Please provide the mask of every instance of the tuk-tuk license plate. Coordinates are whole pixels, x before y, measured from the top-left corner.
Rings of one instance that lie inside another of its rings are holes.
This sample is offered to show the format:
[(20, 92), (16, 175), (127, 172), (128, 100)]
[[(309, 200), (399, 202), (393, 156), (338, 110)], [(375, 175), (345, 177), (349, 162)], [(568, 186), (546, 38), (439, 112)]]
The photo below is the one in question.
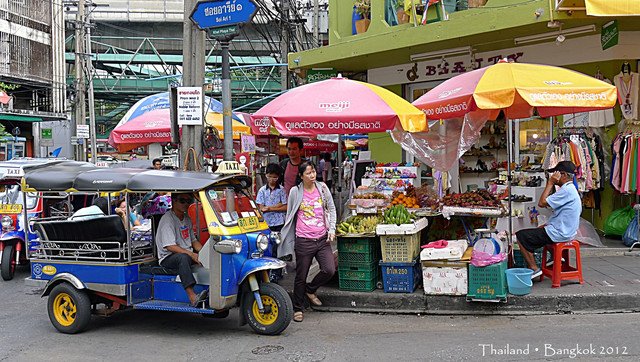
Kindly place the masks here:
[(256, 231), (259, 227), (259, 221), (258, 217), (253, 216), (251, 217), (247, 217), (238, 219), (238, 225), (241, 230), (241, 231), (246, 232)]
[(0, 205), (0, 214), (18, 214), (22, 212), (22, 206), (24, 205), (18, 204), (4, 204)]

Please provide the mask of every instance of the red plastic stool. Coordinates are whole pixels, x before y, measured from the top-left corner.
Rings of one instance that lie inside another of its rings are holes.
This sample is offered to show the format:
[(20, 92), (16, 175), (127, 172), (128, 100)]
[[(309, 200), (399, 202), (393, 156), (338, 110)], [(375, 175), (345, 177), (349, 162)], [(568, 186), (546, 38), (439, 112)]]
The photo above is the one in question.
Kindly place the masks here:
[[(544, 246), (542, 258), (542, 274), (540, 279), (541, 281), (546, 276), (552, 279), (552, 287), (554, 288), (561, 287), (561, 280), (571, 280), (578, 279), (580, 284), (584, 284), (581, 265), (580, 246), (578, 240), (571, 240), (573, 241), (549, 244)], [(575, 266), (572, 266), (569, 262), (569, 252), (571, 249), (575, 250), (576, 259)], [(553, 264), (550, 266), (547, 265), (547, 254), (551, 248), (553, 251)]]

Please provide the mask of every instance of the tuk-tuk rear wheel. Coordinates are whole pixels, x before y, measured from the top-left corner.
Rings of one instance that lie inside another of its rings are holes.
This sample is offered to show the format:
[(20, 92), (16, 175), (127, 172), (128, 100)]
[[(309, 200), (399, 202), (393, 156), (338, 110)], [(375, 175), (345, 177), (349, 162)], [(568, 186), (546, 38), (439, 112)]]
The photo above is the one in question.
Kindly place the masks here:
[(12, 244), (8, 244), (3, 248), (2, 258), (0, 266), (0, 273), (3, 280), (8, 281), (13, 279), (15, 272), (16, 266), (18, 262), (15, 258), (15, 246)]
[(287, 292), (279, 285), (270, 283), (262, 283), (260, 286), (260, 293), (262, 302), (265, 308), (265, 313), (261, 314), (252, 292), (249, 292), (244, 295), (243, 302), (243, 311), (246, 320), (253, 330), (259, 334), (272, 335), (278, 335), (287, 328), (291, 320), (293, 313), (293, 306), (290, 298)]
[(64, 282), (54, 286), (48, 298), (48, 312), (50, 320), (56, 329), (62, 333), (73, 334), (81, 332), (88, 326), (91, 316), (91, 302), (89, 297), (85, 291), (79, 290), (68, 283)]

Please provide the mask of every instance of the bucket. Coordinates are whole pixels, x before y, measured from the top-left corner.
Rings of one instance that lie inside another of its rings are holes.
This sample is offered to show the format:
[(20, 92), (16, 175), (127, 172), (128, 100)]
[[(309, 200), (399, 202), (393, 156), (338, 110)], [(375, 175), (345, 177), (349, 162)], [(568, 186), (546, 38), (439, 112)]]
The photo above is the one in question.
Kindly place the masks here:
[(533, 283), (531, 279), (531, 275), (533, 274), (533, 270), (526, 268), (514, 268), (506, 270), (507, 284), (509, 293), (515, 295), (525, 295), (530, 294)]

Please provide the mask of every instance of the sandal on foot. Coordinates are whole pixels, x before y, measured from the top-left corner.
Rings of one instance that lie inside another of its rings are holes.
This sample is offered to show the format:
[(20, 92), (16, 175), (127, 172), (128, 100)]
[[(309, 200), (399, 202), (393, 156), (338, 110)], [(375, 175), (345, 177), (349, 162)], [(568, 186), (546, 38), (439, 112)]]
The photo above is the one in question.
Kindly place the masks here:
[(303, 312), (299, 311), (297, 312), (295, 312), (293, 316), (293, 321), (298, 322), (302, 322), (304, 317), (303, 314)]
[(534, 270), (531, 276), (531, 278), (532, 280), (541, 276), (542, 274), (542, 270), (540, 269), (536, 269), (538, 270)]
[(197, 294), (195, 301), (191, 303), (192, 308), (193, 307), (197, 307), (200, 303), (202, 303), (207, 300), (208, 294), (208, 290), (204, 290)]
[(306, 295), (310, 301), (312, 305), (317, 306), (322, 306), (322, 303), (317, 296), (313, 293), (306, 293)]

